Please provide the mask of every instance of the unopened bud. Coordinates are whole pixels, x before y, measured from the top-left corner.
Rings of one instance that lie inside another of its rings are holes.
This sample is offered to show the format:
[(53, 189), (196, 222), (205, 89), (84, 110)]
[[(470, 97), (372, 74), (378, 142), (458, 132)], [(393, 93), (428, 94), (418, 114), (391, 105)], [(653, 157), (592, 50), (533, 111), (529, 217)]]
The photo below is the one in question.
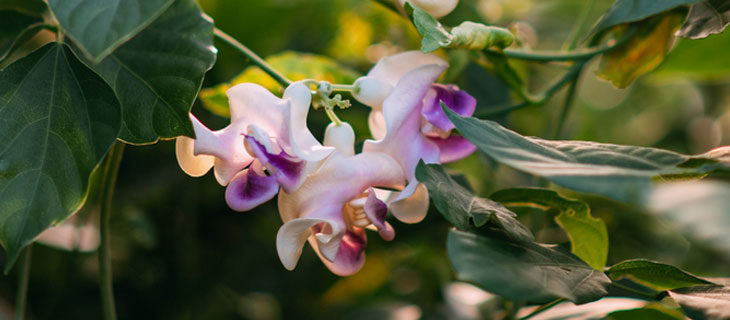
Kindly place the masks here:
[(510, 31), (506, 29), (497, 27), (487, 26), (483, 24), (466, 21), (451, 30), (453, 37), (449, 47), (464, 48), (472, 50), (481, 50), (493, 47), (497, 47), (501, 49), (508, 47), (513, 43), (514, 37)]
[(336, 150), (342, 154), (349, 157), (354, 155), (354, 149), (355, 135), (351, 126), (345, 122), (341, 122), (340, 124), (330, 123), (326, 129), (323, 144), (327, 146), (335, 147)]
[(352, 93), (353, 97), (360, 102), (373, 108), (379, 109), (386, 97), (390, 94), (394, 87), (388, 83), (377, 79), (373, 77), (366, 76), (357, 79), (354, 84), (354, 89)]

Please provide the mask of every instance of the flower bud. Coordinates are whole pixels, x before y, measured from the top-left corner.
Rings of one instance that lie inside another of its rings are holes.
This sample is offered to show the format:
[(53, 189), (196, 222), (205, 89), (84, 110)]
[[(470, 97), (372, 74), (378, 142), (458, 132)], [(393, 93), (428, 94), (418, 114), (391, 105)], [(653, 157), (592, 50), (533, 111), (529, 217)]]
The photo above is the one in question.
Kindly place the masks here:
[[(430, 15), (437, 19), (447, 15), (457, 6), (459, 0), (408, 0), (411, 4), (425, 11)], [(406, 0), (399, 0), (401, 6), (404, 6)]]
[(492, 47), (505, 48), (511, 45), (514, 41), (514, 37), (511, 32), (505, 29), (497, 27), (487, 26), (483, 24), (466, 21), (451, 30), (453, 37), (449, 47), (464, 48), (472, 50), (480, 50)]
[(340, 124), (330, 123), (326, 129), (323, 145), (335, 147), (337, 151), (344, 155), (349, 157), (354, 155), (354, 148), (355, 136), (352, 128), (347, 122), (341, 122)]
[(357, 78), (354, 84), (355, 88), (352, 93), (355, 99), (364, 104), (375, 108), (379, 108), (385, 99), (393, 89), (393, 86), (385, 82), (369, 76)]

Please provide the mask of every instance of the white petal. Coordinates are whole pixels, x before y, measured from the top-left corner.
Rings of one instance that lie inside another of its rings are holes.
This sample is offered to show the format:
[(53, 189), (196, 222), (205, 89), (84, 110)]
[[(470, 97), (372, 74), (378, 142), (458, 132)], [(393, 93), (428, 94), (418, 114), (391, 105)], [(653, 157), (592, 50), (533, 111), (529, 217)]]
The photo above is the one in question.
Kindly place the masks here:
[(226, 92), (229, 100), (231, 119), (231, 123), (243, 121), (247, 123), (253, 123), (261, 127), (273, 135), (281, 128), (286, 118), (285, 114), (288, 108), (288, 103), (279, 98), (263, 87), (257, 84), (249, 83), (242, 83), (234, 86)]
[[(457, 0), (408, 0), (410, 3), (423, 10), (435, 18), (438, 19), (450, 13), (457, 5), (459, 1)], [(404, 6), (405, 0), (399, 0), (401, 6)]]
[(76, 214), (65, 221), (60, 225), (47, 229), (39, 235), (36, 241), (43, 244), (56, 248), (69, 251), (76, 250), (84, 252), (93, 251), (98, 248), (100, 240), (99, 230), (97, 226), (90, 222), (82, 225), (78, 225)]
[(369, 72), (368, 76), (381, 80), (395, 87), (403, 76), (410, 71), (422, 66), (432, 64), (440, 65), (444, 68), (448, 67), (448, 63), (440, 57), (434, 54), (425, 54), (419, 51), (407, 51), (381, 59)]
[(394, 86), (388, 82), (376, 78), (371, 76), (365, 76), (357, 79), (354, 83), (355, 88), (352, 93), (353, 97), (360, 102), (375, 109), (379, 109), (382, 108), (382, 104), (385, 99), (393, 89)]
[(311, 102), (311, 90), (301, 82), (295, 82), (286, 89), (283, 96), (289, 105), (290, 111), (288, 122), (288, 139), (293, 152), (297, 156), (307, 161), (318, 161), (323, 159), (333, 152), (335, 148), (322, 146), (313, 136), (307, 127), (306, 121)]
[(428, 191), (422, 183), (415, 181), (409, 184), (389, 205), (389, 208), (392, 214), (399, 220), (405, 223), (417, 223), (424, 219), (427, 213), (429, 205), (429, 198)]
[(184, 136), (179, 136), (176, 141), (176, 155), (178, 163), (184, 172), (193, 177), (199, 177), (204, 175), (213, 167), (214, 157), (207, 155), (194, 155), (194, 144), (195, 140)]
[(324, 139), (324, 145), (333, 147), (341, 154), (348, 157), (355, 155), (354, 149), (355, 135), (351, 126), (347, 122), (342, 122), (339, 126), (334, 123), (329, 124), (326, 129)]

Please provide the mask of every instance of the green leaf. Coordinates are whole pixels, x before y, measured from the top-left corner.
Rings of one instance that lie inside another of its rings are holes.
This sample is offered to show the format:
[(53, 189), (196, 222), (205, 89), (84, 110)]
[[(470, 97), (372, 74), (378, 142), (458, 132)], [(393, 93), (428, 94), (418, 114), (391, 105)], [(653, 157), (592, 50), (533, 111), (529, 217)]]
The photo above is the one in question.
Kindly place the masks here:
[[(341, 65), (329, 57), (312, 54), (287, 51), (267, 57), (266, 62), (288, 78), (296, 81), (306, 79), (313, 79), (327, 81), (331, 83), (353, 83), (361, 74)], [(224, 117), (230, 117), (228, 99), (225, 92), (233, 86), (240, 83), (251, 82), (256, 83), (279, 95), (283, 93), (280, 84), (256, 66), (250, 66), (228, 83), (223, 83), (211, 88), (205, 88), (200, 93), (200, 98), (207, 110)]]
[(526, 172), (543, 177), (560, 186), (582, 192), (602, 195), (616, 200), (643, 204), (653, 186), (653, 180), (699, 177), (714, 171), (730, 171), (730, 161), (727, 147), (717, 149), (701, 155), (688, 156), (661, 149), (632, 146), (625, 146), (584, 141), (554, 141), (522, 136), (492, 121), (460, 116), (451, 110), (442, 106), (445, 113), (461, 134), (494, 160)]
[(42, 18), (48, 13), (48, 7), (46, 3), (42, 0), (0, 0), (0, 10), (10, 10), (22, 13), (26, 15)]
[(678, 309), (670, 309), (658, 303), (652, 303), (642, 308), (640, 308), (625, 310), (621, 310), (612, 312), (607, 315), (607, 319), (612, 320), (643, 320), (647, 319), (658, 320), (684, 320), (685, 316)]
[(636, 282), (659, 291), (674, 289), (692, 286), (713, 284), (713, 283), (695, 276), (676, 267), (669, 265), (647, 260), (627, 260), (614, 265), (609, 268), (607, 273), (612, 279), (616, 280), (624, 278), (628, 278)]
[(724, 32), (724, 33), (703, 39), (695, 40), (680, 39), (678, 43), (667, 56), (665, 60), (651, 75), (652, 78), (672, 78), (684, 80), (688, 78), (695, 80), (708, 81), (723, 81), (730, 77), (730, 60), (721, 54), (707, 54), (711, 52), (725, 52), (730, 51), (730, 32)]
[(487, 234), (477, 234), (453, 229), (449, 233), (447, 247), (448, 257), (457, 274), (457, 278), (474, 283), (489, 291), (509, 299), (539, 303), (545, 303), (559, 298), (563, 298), (579, 304), (594, 301), (606, 295), (610, 279), (602, 272), (595, 270), (573, 255), (556, 246), (546, 245), (530, 242), (513, 242)]
[(67, 35), (74, 40), (86, 57), (94, 63), (98, 63), (123, 43), (133, 37), (139, 32), (149, 25), (158, 17), (172, 4), (174, 0), (47, 0), (52, 12)]
[(477, 197), (460, 185), (446, 173), (439, 164), (426, 164), (420, 161), (416, 169), (416, 178), (428, 188), (430, 198), (444, 218), (459, 230), (471, 231), (488, 224), (497, 228), (512, 240), (532, 242), (534, 238), (528, 229), (515, 219), (515, 214), (500, 204), (491, 200)]
[(9, 52), (20, 43), (36, 34), (41, 29), (37, 28), (34, 28), (28, 32), (23, 32), (33, 24), (37, 24), (43, 21), (41, 17), (27, 14), (12, 10), (2, 10), (0, 13), (0, 62), (8, 55)]
[(693, 240), (698, 240), (730, 257), (730, 216), (728, 209), (730, 205), (730, 184), (716, 181), (700, 181), (698, 182), (691, 182), (667, 184), (659, 186), (649, 197), (648, 206), (655, 214), (663, 218)]
[(571, 252), (580, 258), (595, 269), (603, 270), (607, 258), (609, 244), (607, 230), (604, 222), (591, 216), (589, 206), (583, 201), (565, 198), (553, 190), (532, 188), (515, 188), (501, 190), (491, 195), (490, 198), (508, 207), (527, 207), (536, 208), (546, 212), (550, 210), (557, 210), (561, 213), (555, 217), (555, 221), (566, 231), (571, 243)]
[(677, 34), (677, 36), (693, 39), (705, 38), (711, 34), (721, 33), (730, 23), (730, 0), (707, 0), (693, 5), (692, 6), (686, 21)]
[(152, 24), (93, 68), (103, 77), (116, 93), (120, 100), (123, 110), (123, 127), (120, 138), (126, 142), (136, 144), (154, 143), (160, 138), (170, 138), (181, 135), (193, 136), (193, 129), (188, 114), (200, 89), (205, 72), (211, 68), (215, 60), (216, 51), (213, 45), (213, 24), (201, 11), (197, 4), (192, 0), (178, 0)]
[(417, 30), (422, 37), (421, 51), (425, 53), (431, 52), (443, 47), (448, 46), (451, 42), (453, 37), (437, 20), (423, 10), (406, 2), (404, 7), (407, 14), (415, 26)]
[(638, 30), (637, 34), (630, 39), (626, 44), (605, 54), (601, 58), (597, 75), (602, 78), (611, 81), (617, 88), (624, 88), (633, 82), (636, 78), (653, 70), (660, 65), (669, 51), (674, 39), (674, 33), (684, 20), (684, 13), (673, 11), (661, 16), (653, 17), (635, 26)]
[(617, 25), (638, 21), (646, 18), (672, 9), (684, 5), (693, 4), (702, 0), (616, 0), (604, 15), (600, 21), (593, 30), (592, 33), (599, 33), (607, 29)]
[(80, 208), (86, 198), (89, 176), (115, 141), (120, 129), (120, 106), (113, 92), (99, 76), (82, 64), (67, 46), (52, 42), (0, 71), (0, 118), (4, 124), (0, 126), (0, 224), (0, 239), (7, 252), (5, 271), (9, 270), (23, 247), (31, 243), (38, 234), (53, 224), (60, 223)]
[(693, 319), (706, 319), (717, 320), (730, 319), (730, 286), (699, 286), (695, 287), (683, 288), (669, 291), (669, 296), (673, 298), (682, 308), (689, 317)]

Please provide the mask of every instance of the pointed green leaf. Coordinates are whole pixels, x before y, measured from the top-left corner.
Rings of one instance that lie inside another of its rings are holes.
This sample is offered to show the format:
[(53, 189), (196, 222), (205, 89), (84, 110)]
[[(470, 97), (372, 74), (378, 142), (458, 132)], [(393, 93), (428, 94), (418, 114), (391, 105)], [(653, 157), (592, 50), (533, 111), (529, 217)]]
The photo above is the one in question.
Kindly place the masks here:
[(697, 39), (704, 38), (712, 34), (721, 33), (730, 23), (730, 0), (705, 0), (705, 1), (692, 5), (686, 21), (677, 34), (679, 36), (692, 39)]
[(726, 147), (716, 149), (704, 154), (693, 156), (684, 155), (661, 149), (632, 146), (625, 146), (584, 141), (554, 141), (522, 136), (492, 121), (460, 116), (448, 108), (443, 108), (445, 113), (461, 134), (489, 156), (497, 161), (523, 171), (543, 177), (560, 186), (582, 192), (597, 194), (625, 202), (644, 203), (653, 185), (653, 180), (699, 177), (714, 171), (730, 172), (730, 148)]
[(702, 320), (706, 319), (711, 320), (721, 320), (730, 319), (730, 286), (698, 286), (694, 287), (684, 288), (669, 291), (669, 296), (673, 298), (682, 308), (687, 316), (693, 319)]
[(589, 206), (583, 201), (565, 198), (553, 190), (533, 188), (512, 188), (498, 191), (489, 197), (508, 207), (530, 207), (539, 209), (546, 212), (550, 210), (557, 210), (561, 213), (554, 220), (560, 225), (569, 237), (571, 244), (571, 252), (580, 258), (595, 269), (603, 270), (607, 259), (609, 242), (607, 230), (604, 222), (591, 216)]
[(616, 0), (604, 15), (600, 21), (593, 30), (592, 33), (597, 33), (614, 26), (626, 23), (635, 22), (646, 18), (672, 9), (684, 5), (693, 4), (702, 0)]
[(9, 270), (23, 247), (30, 243), (38, 234), (53, 224), (64, 220), (80, 208), (86, 197), (89, 176), (114, 142), (120, 130), (120, 106), (113, 92), (99, 76), (82, 64), (67, 46), (52, 42), (0, 71), (0, 161), (0, 241), (7, 251), (5, 270)]
[(474, 196), (470, 191), (460, 185), (446, 173), (439, 164), (425, 164), (421, 161), (416, 168), (416, 174), (418, 181), (422, 182), (428, 189), (430, 198), (436, 207), (446, 220), (458, 229), (467, 231), (484, 226), (488, 223), (503, 232), (508, 237), (516, 241), (526, 241), (530, 242), (535, 239), (528, 229), (515, 219), (515, 214), (500, 204), (491, 200)]
[(545, 245), (532, 242), (513, 242), (487, 234), (477, 234), (453, 229), (449, 233), (447, 247), (448, 257), (457, 274), (457, 278), (474, 283), (486, 290), (510, 299), (538, 303), (545, 303), (559, 298), (563, 298), (579, 304), (594, 301), (606, 295), (610, 279), (602, 272), (595, 270), (576, 257), (556, 246)]
[(715, 52), (726, 52), (730, 51), (730, 32), (723, 32), (723, 33), (702, 39), (694, 40), (680, 39), (667, 56), (662, 64), (649, 75), (653, 78), (669, 78), (685, 80), (698, 80), (703, 82), (712, 81), (726, 81), (730, 76), (730, 61), (724, 54), (708, 54)]
[(181, 135), (193, 136), (193, 129), (188, 114), (200, 89), (205, 72), (211, 68), (215, 60), (216, 50), (213, 46), (213, 24), (193, 0), (178, 0), (152, 24), (93, 68), (106, 80), (119, 97), (123, 110), (123, 127), (120, 138), (127, 142), (137, 144), (155, 143), (159, 138), (170, 138)]
[(453, 37), (437, 20), (423, 10), (406, 2), (404, 7), (409, 17), (422, 37), (422, 43), (421, 50), (425, 53), (431, 52), (443, 47), (448, 46), (451, 42)]
[[(23, 36), (23, 31), (32, 25), (43, 21), (40, 17), (39, 17), (26, 14), (12, 10), (2, 10), (0, 13), (0, 62), (5, 56)], [(35, 29), (37, 30), (31, 34), (34, 34), (41, 29)]]
[(612, 279), (616, 280), (624, 278), (628, 278), (636, 282), (659, 291), (699, 285), (711, 285), (713, 283), (695, 276), (676, 267), (669, 265), (647, 260), (627, 260), (614, 265), (609, 268), (607, 273)]
[(98, 63), (123, 43), (133, 37), (139, 32), (150, 24), (168, 8), (174, 0), (48, 0), (49, 5), (60, 25), (81, 49), (85, 56), (94, 63)]

